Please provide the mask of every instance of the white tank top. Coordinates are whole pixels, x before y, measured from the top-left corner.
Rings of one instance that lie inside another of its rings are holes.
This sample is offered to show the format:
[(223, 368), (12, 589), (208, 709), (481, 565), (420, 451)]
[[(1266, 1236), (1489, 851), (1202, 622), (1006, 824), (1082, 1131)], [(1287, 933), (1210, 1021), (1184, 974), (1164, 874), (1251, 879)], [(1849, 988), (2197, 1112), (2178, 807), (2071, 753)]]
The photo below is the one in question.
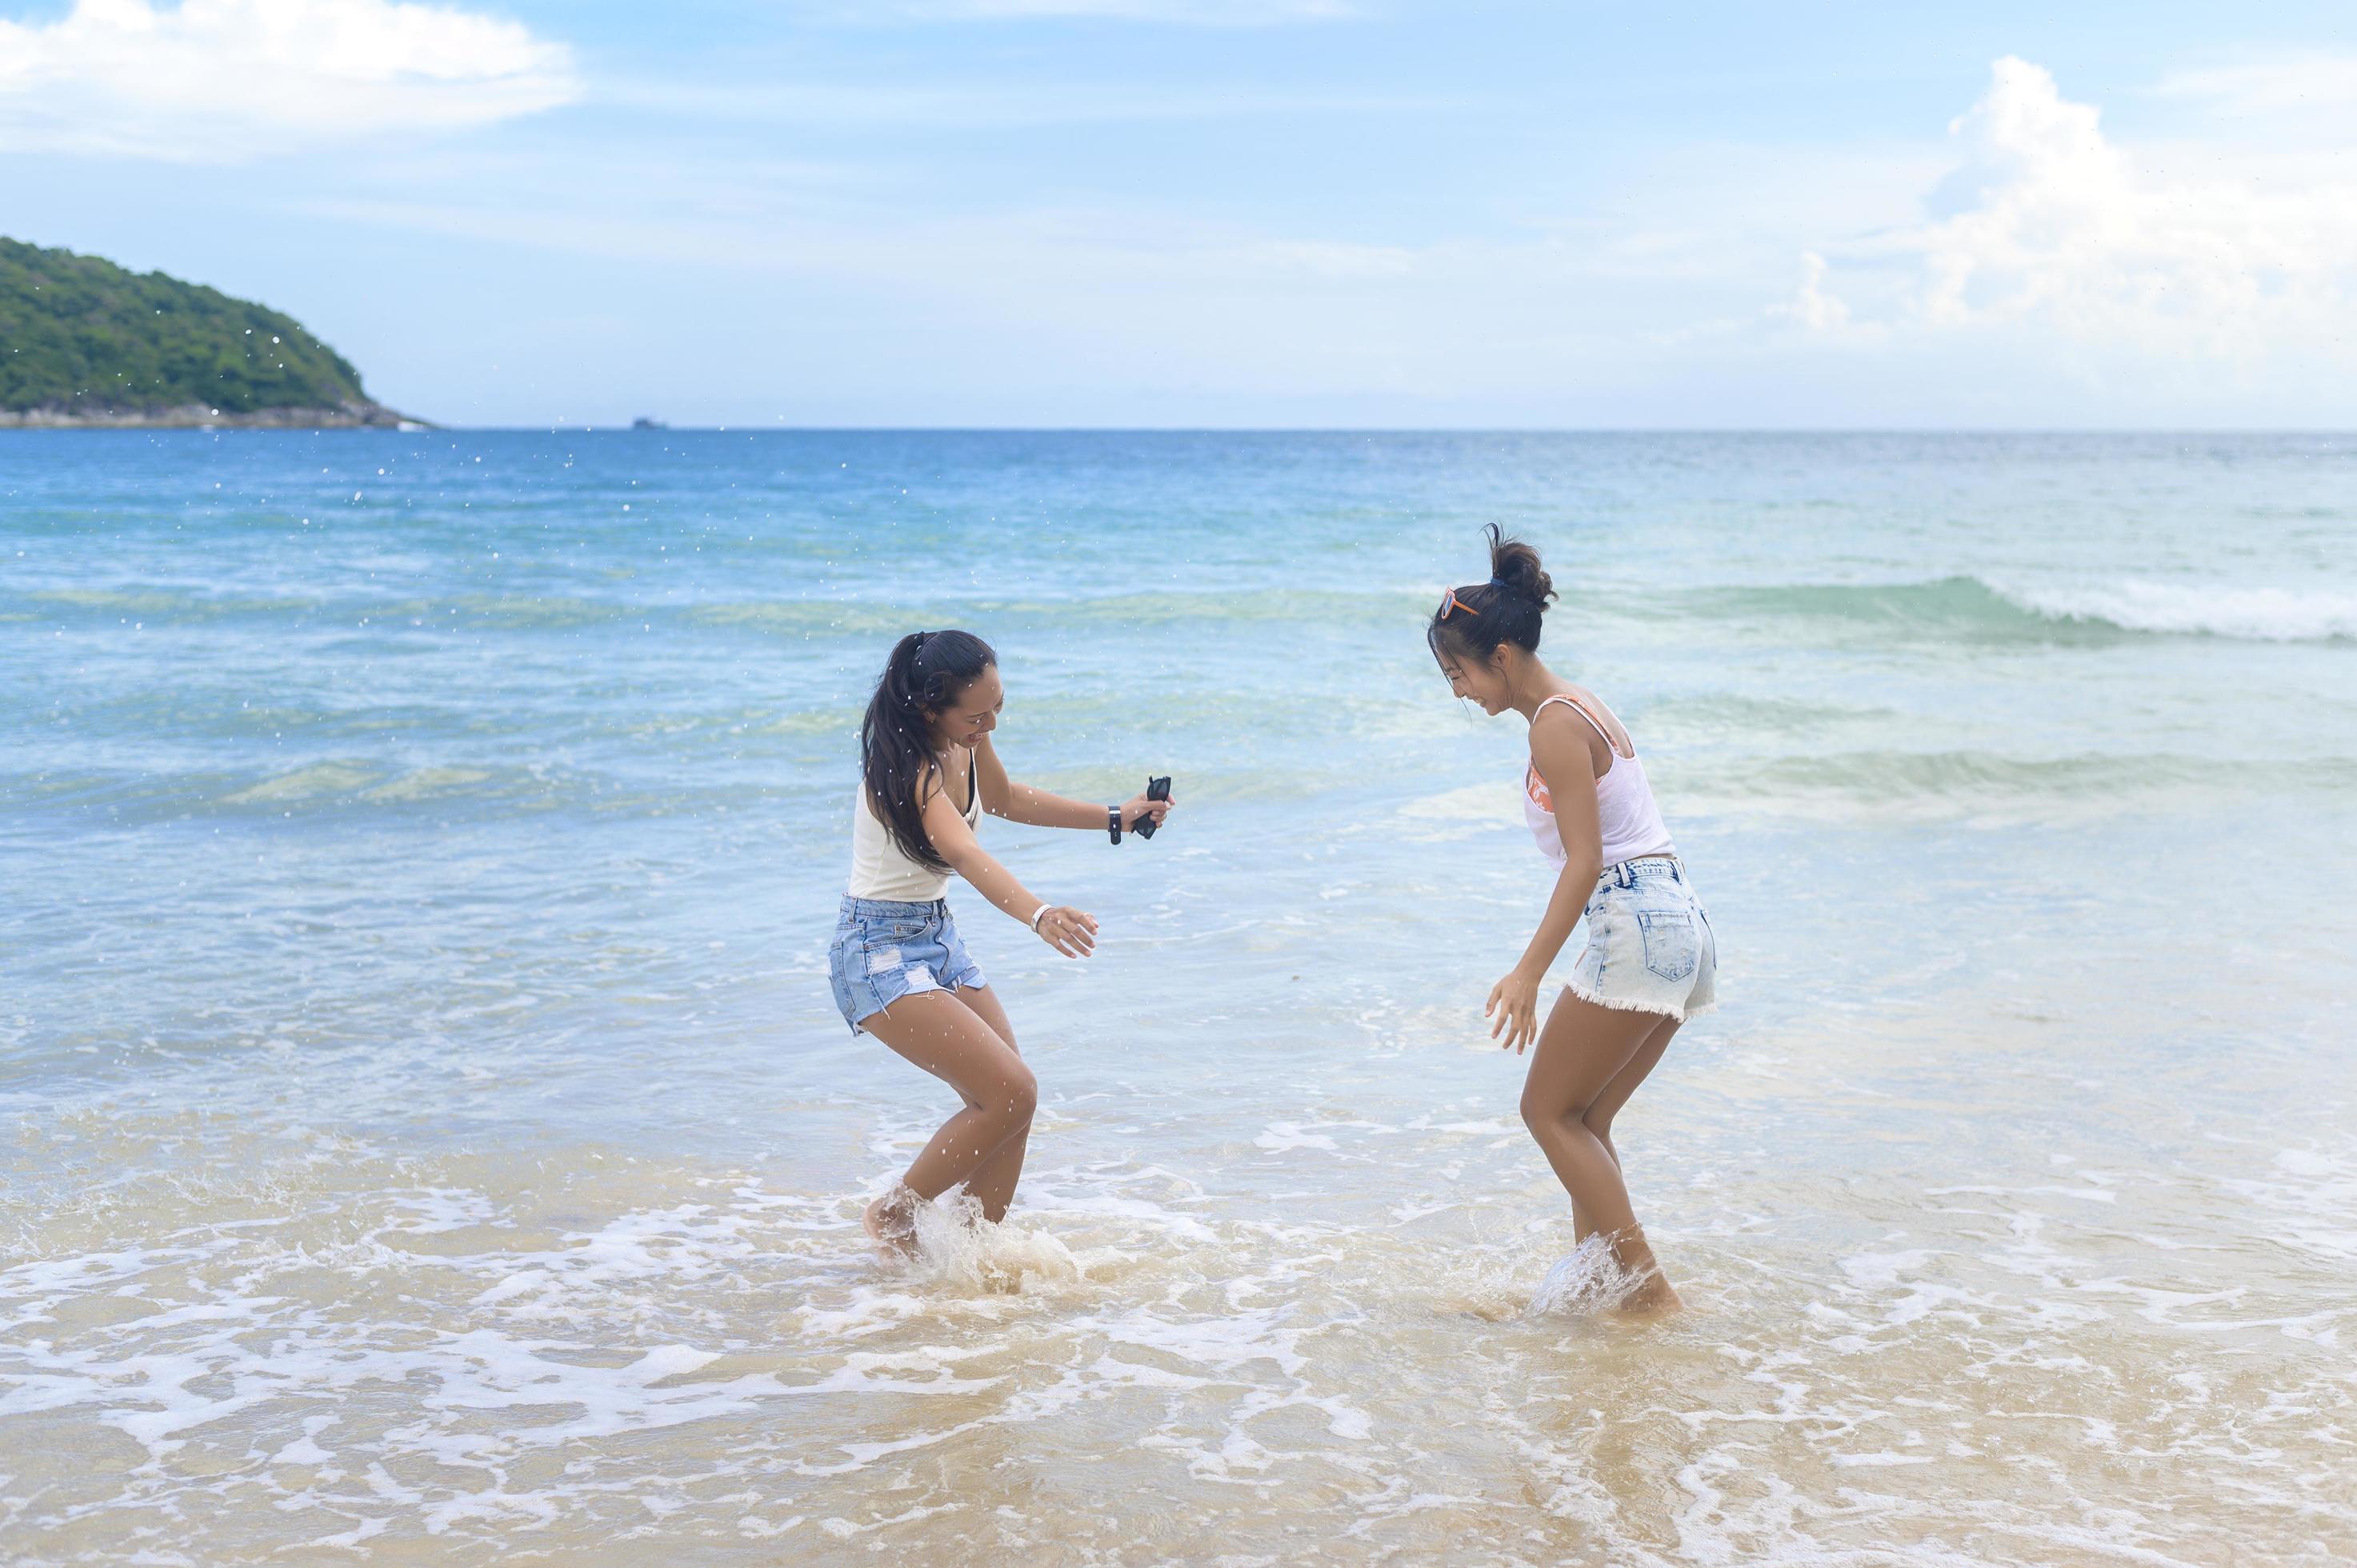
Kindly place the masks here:
[[(950, 876), (910, 857), (898, 843), (877, 815), (863, 780), (856, 792), (853, 829), (853, 866), (847, 893), (856, 899), (926, 904), (942, 898)], [(978, 826), (981, 814), (978, 788), (978, 769), (969, 757), (969, 799), (963, 813), (969, 826)]]
[[(1603, 725), (1579, 703), (1565, 694), (1544, 699), (1532, 717), (1558, 702), (1578, 712), (1604, 740), (1613, 759), (1605, 774), (1596, 779), (1602, 865), (1608, 867), (1631, 859), (1675, 853), (1641, 761), (1632, 754), (1622, 757)], [(1526, 764), (1523, 781), (1525, 818), (1543, 854), (1559, 868), (1567, 862), (1548, 787), (1533, 764)]]

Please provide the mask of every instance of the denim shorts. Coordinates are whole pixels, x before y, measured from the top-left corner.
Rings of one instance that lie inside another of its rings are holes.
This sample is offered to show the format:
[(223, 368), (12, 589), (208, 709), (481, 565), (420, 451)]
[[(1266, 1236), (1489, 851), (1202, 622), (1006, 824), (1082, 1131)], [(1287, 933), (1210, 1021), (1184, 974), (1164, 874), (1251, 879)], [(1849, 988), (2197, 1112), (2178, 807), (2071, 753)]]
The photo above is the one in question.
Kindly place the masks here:
[(1588, 940), (1575, 966), (1568, 989), (1587, 1001), (1610, 1008), (1654, 1013), (1683, 1020), (1716, 1007), (1716, 942), (1709, 920), (1678, 862), (1666, 855), (1621, 862), (1604, 870), (1584, 910)]
[(845, 897), (830, 950), (830, 976), (836, 1004), (855, 1034), (864, 1033), (862, 1021), (906, 995), (943, 989), (982, 987), (987, 982), (964, 948), (944, 900), (910, 903)]

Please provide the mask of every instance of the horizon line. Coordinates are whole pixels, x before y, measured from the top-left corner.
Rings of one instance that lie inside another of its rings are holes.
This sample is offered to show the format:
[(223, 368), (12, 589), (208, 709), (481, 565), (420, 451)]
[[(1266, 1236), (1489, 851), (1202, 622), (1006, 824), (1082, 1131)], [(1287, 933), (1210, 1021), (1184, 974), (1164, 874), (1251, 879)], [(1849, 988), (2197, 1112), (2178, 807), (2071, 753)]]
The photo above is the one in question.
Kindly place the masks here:
[(2269, 425), (1862, 425), (1787, 426), (1761, 425), (1260, 425), (906, 424), (662, 424), (643, 428), (626, 424), (467, 424), (435, 423), (426, 431), (476, 434), (763, 434), (1034, 435), (2255, 435), (2357, 437), (2357, 427)]
[(2237, 425), (1328, 425), (832, 424), (460, 424), (420, 420), (404, 426), (191, 424), (0, 425), (0, 435), (789, 435), (1385, 436), (2291, 436), (2357, 439), (2357, 426)]

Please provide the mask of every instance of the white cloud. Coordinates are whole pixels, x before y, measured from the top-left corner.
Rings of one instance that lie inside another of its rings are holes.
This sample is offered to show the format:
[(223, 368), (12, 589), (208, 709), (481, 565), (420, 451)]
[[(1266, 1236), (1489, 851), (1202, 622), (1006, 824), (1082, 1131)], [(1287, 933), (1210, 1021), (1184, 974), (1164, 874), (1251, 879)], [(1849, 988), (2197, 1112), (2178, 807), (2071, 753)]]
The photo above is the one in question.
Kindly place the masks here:
[(921, 18), (990, 20), (1055, 18), (1097, 18), (1204, 26), (1258, 26), (1339, 17), (1351, 14), (1344, 0), (909, 0), (899, 8), (905, 15)]
[(1916, 338), (1981, 336), (2099, 351), (2108, 363), (2158, 362), (2184, 374), (2224, 363), (2250, 371), (2276, 352), (2310, 356), (2357, 328), (2357, 161), (2342, 156), (2261, 156), (2215, 146), (2124, 146), (2104, 136), (2096, 107), (2064, 100), (2048, 70), (2017, 58), (1996, 61), (1988, 92), (1950, 128), (1964, 158), (1926, 197), (1927, 220), (1844, 246), (1824, 245), (1825, 265), (1810, 264), (1802, 295), (1777, 313), (1833, 337), (1888, 331)]
[(445, 6), (388, 0), (188, 0), (173, 8), (141, 0), (77, 0), (68, 15), (51, 22), (0, 22), (0, 149), (74, 151), (197, 162), (231, 160), (334, 140), (416, 134), (480, 125), (563, 104), (579, 95), (570, 51), (513, 22)]
[(1408, 115), (1465, 109), (1474, 102), (1426, 95), (1269, 91), (1246, 86), (1189, 83), (1174, 89), (1151, 82), (996, 81), (985, 83), (874, 82), (808, 78), (773, 78), (755, 84), (651, 80), (598, 82), (596, 102), (713, 123), (833, 128), (875, 125), (901, 130), (965, 129), (1311, 115)]
[(1775, 314), (1786, 317), (1813, 330), (1824, 331), (1840, 328), (1848, 323), (1852, 312), (1844, 301), (1824, 290), (1828, 266), (1824, 257), (1813, 251), (1803, 253), (1803, 282), (1797, 296), (1790, 303), (1773, 308)]
[(2207, 101), (2233, 113), (2253, 113), (2322, 110), (2357, 106), (2357, 55), (2319, 53), (2296, 57), (2253, 60), (2174, 72), (2163, 77), (2154, 91), (2162, 97)]

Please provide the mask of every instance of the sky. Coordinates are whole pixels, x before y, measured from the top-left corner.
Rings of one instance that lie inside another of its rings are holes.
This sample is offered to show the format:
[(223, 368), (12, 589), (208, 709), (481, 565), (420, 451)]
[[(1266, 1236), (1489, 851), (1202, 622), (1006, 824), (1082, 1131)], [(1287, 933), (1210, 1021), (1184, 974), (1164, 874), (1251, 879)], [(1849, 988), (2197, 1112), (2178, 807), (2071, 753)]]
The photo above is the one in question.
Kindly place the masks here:
[(1361, 0), (670, 0), (662, 5), (582, 0), (0, 0), (0, 234), (169, 273), (287, 310), (354, 361), (379, 400), (441, 424), (546, 427), (657, 416), (683, 425), (1707, 428), (2352, 428), (2357, 411), (2357, 8), (2341, 4), (1607, 5)]

